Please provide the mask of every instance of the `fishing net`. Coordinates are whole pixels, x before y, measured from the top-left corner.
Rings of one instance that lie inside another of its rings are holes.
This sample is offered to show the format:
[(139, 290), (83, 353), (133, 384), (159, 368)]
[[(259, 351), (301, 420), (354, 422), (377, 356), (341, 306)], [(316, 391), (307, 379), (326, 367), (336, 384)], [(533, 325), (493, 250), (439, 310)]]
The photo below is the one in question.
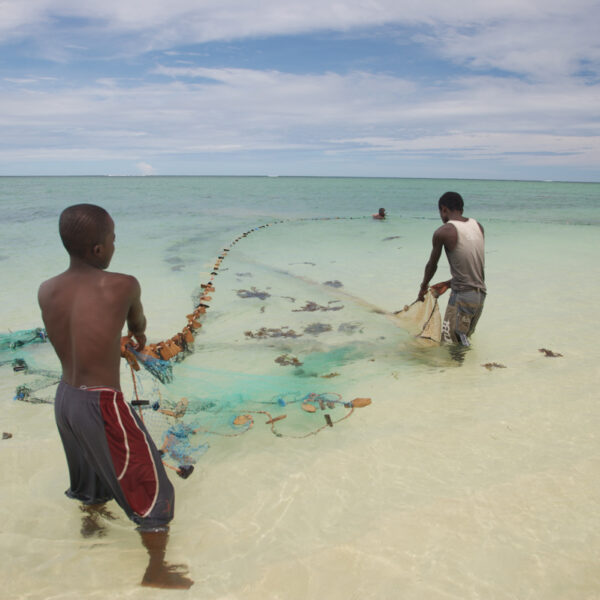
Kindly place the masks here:
[(35, 329), (16, 331), (18, 332), (0, 333), (0, 351), (7, 350), (14, 350), (33, 344), (44, 343), (48, 341), (45, 329), (41, 328), (35, 328)]
[[(303, 439), (317, 434), (348, 418), (356, 409), (370, 404), (370, 399), (354, 399), (347, 401), (338, 392), (287, 392), (269, 396), (267, 390), (289, 384), (289, 377), (232, 375), (220, 385), (208, 377), (206, 371), (192, 367), (186, 375), (166, 386), (152, 382), (152, 390), (144, 390), (147, 376), (136, 373), (136, 399), (131, 401), (163, 456), (163, 463), (183, 477), (188, 477), (199, 458), (219, 439), (242, 436), (252, 431), (258, 434), (269, 433), (279, 438)], [(234, 386), (244, 391), (233, 393)], [(185, 391), (190, 397), (181, 396)]]
[(43, 348), (36, 348), (40, 344), (45, 344), (48, 340), (45, 330), (41, 328), (32, 329), (0, 334), (0, 367), (12, 368), (16, 383), (13, 399), (34, 404), (48, 404), (53, 402), (54, 392), (53, 386), (57, 384), (60, 379), (60, 373), (54, 370), (37, 365), (35, 357), (41, 354), (51, 354), (51, 349), (49, 343), (45, 349), (46, 353), (40, 352)]
[[(324, 380), (340, 374), (326, 370), (317, 374), (308, 370), (297, 357), (291, 355), (288, 348), (274, 360), (275, 369), (287, 368), (286, 375), (244, 373), (235, 363), (231, 369), (204, 368), (193, 359), (196, 337), (201, 331), (203, 318), (211, 307), (213, 283), (233, 247), (252, 233), (282, 222), (277, 221), (250, 230), (237, 237), (219, 253), (208, 278), (194, 299), (194, 307), (182, 329), (169, 339), (148, 346), (138, 353), (129, 339), (122, 340), (121, 354), (126, 358), (131, 375), (132, 391), (125, 391), (133, 408), (140, 415), (162, 456), (164, 464), (185, 478), (189, 476), (199, 458), (218, 440), (259, 432), (279, 438), (305, 439), (331, 429), (371, 402), (368, 398), (343, 397)], [(14, 353), (47, 340), (43, 328), (0, 335), (0, 366), (11, 366), (16, 377), (24, 379), (16, 385), (15, 400), (33, 403), (51, 403), (61, 374), (34, 364), (32, 353)], [(245, 340), (264, 348), (277, 343), (290, 344), (300, 338), (306, 346), (318, 336), (334, 329), (329, 323), (309, 323), (292, 336), (290, 327), (265, 328), (244, 332)], [(307, 300), (291, 305), (296, 299), (280, 296), (280, 302), (288, 303), (289, 310), (302, 316), (318, 312), (337, 315), (343, 308), (339, 300), (329, 300), (325, 303)], [(241, 301), (266, 300), (273, 294), (251, 287), (236, 291)], [(335, 330), (339, 335), (348, 336), (360, 329), (360, 323), (340, 323)], [(322, 284), (335, 290), (343, 285), (337, 279)], [(343, 357), (345, 350), (337, 349), (330, 354)]]
[(130, 350), (135, 357), (138, 363), (142, 365), (150, 374), (163, 383), (170, 383), (173, 379), (173, 365), (167, 360), (150, 356), (141, 352), (137, 352), (134, 348), (130, 348)]

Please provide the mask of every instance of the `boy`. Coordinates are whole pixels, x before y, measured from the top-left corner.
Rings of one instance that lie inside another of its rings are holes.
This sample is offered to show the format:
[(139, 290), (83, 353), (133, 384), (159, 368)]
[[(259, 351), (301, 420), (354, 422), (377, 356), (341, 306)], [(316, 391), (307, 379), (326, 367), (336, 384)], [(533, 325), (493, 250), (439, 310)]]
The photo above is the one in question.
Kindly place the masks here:
[(164, 561), (170, 521), (174, 510), (174, 490), (167, 477), (158, 452), (143, 424), (124, 399), (120, 389), (120, 341), (122, 329), (126, 323), (140, 350), (145, 346), (146, 319), (143, 310), (139, 283), (133, 276), (106, 272), (114, 252), (114, 222), (103, 208), (89, 204), (79, 204), (66, 208), (60, 216), (59, 230), (62, 241), (70, 257), (69, 269), (39, 286), (38, 298), (47, 334), (61, 362), (62, 376), (55, 398), (55, 416), (69, 467), (70, 487), (65, 494), (83, 502), (88, 511), (101, 512), (106, 501), (114, 498), (138, 527), (150, 559), (141, 585), (165, 588), (188, 588), (194, 583)]

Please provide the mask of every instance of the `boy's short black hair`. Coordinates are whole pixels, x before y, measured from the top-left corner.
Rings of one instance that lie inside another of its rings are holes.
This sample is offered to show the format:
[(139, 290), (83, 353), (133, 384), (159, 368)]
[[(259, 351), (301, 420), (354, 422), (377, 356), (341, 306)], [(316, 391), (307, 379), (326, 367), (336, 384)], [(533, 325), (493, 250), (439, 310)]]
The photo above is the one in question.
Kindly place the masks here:
[(438, 207), (441, 211), (442, 206), (444, 206), (450, 210), (463, 211), (464, 207), (463, 199), (460, 194), (451, 191), (443, 194), (440, 198), (438, 203)]
[(69, 255), (84, 257), (87, 251), (95, 245), (103, 242), (110, 229), (110, 216), (106, 210), (93, 204), (77, 204), (62, 210), (59, 221), (59, 231), (62, 242)]

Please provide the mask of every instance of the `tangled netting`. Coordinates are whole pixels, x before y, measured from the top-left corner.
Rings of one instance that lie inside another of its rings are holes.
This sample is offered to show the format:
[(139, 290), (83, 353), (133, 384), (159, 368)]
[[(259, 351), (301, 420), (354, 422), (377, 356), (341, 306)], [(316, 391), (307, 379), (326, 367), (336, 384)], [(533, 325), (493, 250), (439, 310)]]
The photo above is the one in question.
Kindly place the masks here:
[(35, 367), (31, 367), (24, 357), (26, 353), (30, 354), (33, 350), (32, 345), (43, 344), (49, 340), (43, 327), (34, 329), (24, 330), (0, 335), (0, 366), (10, 366), (15, 373), (20, 373), (27, 376), (27, 382), (17, 386), (14, 395), (14, 399), (35, 404), (49, 404), (53, 402), (53, 392), (51, 388), (59, 382), (61, 374), (56, 371)]
[(41, 328), (35, 328), (35, 329), (16, 331), (18, 332), (0, 333), (0, 351), (11, 350), (15, 350), (32, 344), (45, 343), (47, 340), (47, 335), (45, 329)]
[(241, 436), (257, 426), (266, 426), (273, 435), (280, 438), (303, 439), (317, 434), (325, 429), (330, 428), (351, 416), (356, 408), (367, 406), (371, 403), (371, 398), (357, 398), (345, 402), (337, 392), (301, 394), (293, 393), (279, 394), (266, 401), (247, 401), (241, 406), (235, 402), (196, 402), (192, 407), (184, 397), (177, 404), (161, 398), (157, 402), (145, 404), (139, 408), (143, 420), (163, 456), (163, 462), (183, 477), (189, 476), (198, 458), (209, 449), (211, 439)]

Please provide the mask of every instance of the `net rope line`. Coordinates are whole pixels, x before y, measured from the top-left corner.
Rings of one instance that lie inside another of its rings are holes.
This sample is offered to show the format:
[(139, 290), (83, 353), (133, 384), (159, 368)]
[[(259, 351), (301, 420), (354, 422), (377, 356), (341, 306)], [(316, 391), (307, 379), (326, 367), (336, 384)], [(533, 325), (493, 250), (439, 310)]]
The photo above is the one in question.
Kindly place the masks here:
[[(191, 353), (191, 347), (202, 324), (199, 320), (211, 306), (207, 303), (212, 301), (212, 297), (206, 294), (215, 292), (214, 282), (222, 263), (228, 255), (232, 247), (254, 232), (277, 224), (310, 221), (353, 220), (367, 217), (307, 217), (303, 218), (273, 221), (250, 229), (237, 237), (218, 255), (207, 282), (200, 285), (202, 292), (198, 299), (198, 303), (192, 312), (186, 316), (188, 322), (181, 330), (168, 339), (147, 345), (140, 353), (133, 351), (131, 331), (122, 339), (121, 350), (122, 355), (133, 369), (139, 370), (139, 355), (142, 354), (153, 359), (167, 362), (181, 354), (185, 355)], [(143, 366), (148, 366), (142, 357)]]
[[(132, 369), (138, 371), (140, 359), (144, 367), (150, 370), (157, 360), (167, 363), (172, 359), (178, 356), (180, 361), (188, 354), (192, 353), (192, 345), (202, 324), (199, 320), (211, 306), (207, 303), (212, 301), (212, 297), (207, 293), (215, 293), (214, 281), (222, 264), (233, 246), (254, 232), (277, 224), (310, 221), (353, 220), (367, 217), (307, 217), (303, 218), (273, 221), (250, 229), (237, 237), (218, 255), (207, 283), (200, 284), (202, 292), (195, 308), (187, 317), (188, 322), (180, 332), (165, 340), (147, 345), (141, 352), (137, 352), (132, 348), (131, 332), (121, 340), (121, 353)], [(429, 337), (422, 335), (438, 308), (437, 295), (430, 314), (417, 337), (434, 340)], [(403, 309), (406, 311), (418, 302), (418, 300)], [(163, 364), (163, 370), (168, 371), (170, 366)], [(360, 304), (366, 304), (361, 299), (355, 298)], [(170, 379), (171, 374), (164, 374), (166, 380)], [(354, 296), (345, 293), (349, 298)], [(396, 315), (403, 311), (397, 311)], [(157, 372), (152, 374), (157, 376)]]
[[(310, 393), (286, 402), (281, 396), (277, 396), (277, 401), (265, 402), (269, 404), (278, 404), (283, 407), (298, 403), (303, 410), (309, 413), (316, 413), (318, 404), (322, 410), (333, 409), (338, 405), (347, 409), (346, 414), (334, 420), (329, 413), (323, 413), (325, 424), (304, 434), (282, 433), (276, 429), (275, 423), (287, 418), (287, 412), (275, 417), (271, 411), (254, 408), (238, 410), (227, 409), (224, 413), (229, 415), (228, 424), (235, 430), (228, 434), (210, 427), (189, 425), (183, 422), (187, 401), (183, 411), (163, 409), (158, 402), (152, 405), (150, 415), (157, 411), (168, 417), (170, 426), (161, 428), (160, 434), (152, 433), (152, 427), (148, 425), (151, 437), (161, 439), (162, 443), (159, 449), (164, 466), (174, 471), (182, 478), (187, 478), (193, 472), (196, 461), (195, 455), (208, 449), (208, 442), (194, 446), (190, 439), (192, 435), (201, 434), (229, 438), (241, 436), (254, 426), (256, 414), (268, 417), (264, 425), (270, 425), (271, 434), (281, 438), (304, 439), (316, 435), (323, 430), (349, 418), (357, 407), (364, 407), (371, 403), (371, 398), (356, 398), (349, 402), (343, 402), (341, 394), (334, 392), (324, 392), (320, 393)], [(140, 403), (138, 407), (140, 419), (146, 424), (146, 420)], [(135, 373), (131, 369), (136, 396), (138, 392)], [(175, 461), (177, 466), (167, 463), (167, 457)], [(159, 399), (163, 400), (158, 390)], [(133, 400), (132, 405), (137, 404)]]
[[(309, 393), (299, 400), (294, 400), (281, 406), (284, 406), (298, 402), (302, 403), (301, 407), (308, 412), (313, 412), (312, 409), (307, 410), (307, 405), (312, 407), (313, 403), (320, 403), (323, 411), (325, 402), (330, 409), (334, 407), (330, 405), (339, 404), (350, 410), (345, 415), (335, 420), (325, 418), (325, 424), (320, 427), (305, 434), (300, 435), (290, 434), (283, 434), (277, 431), (275, 427), (275, 423), (287, 418), (287, 414), (280, 415), (275, 417), (267, 410), (250, 409), (245, 411), (240, 415), (238, 410), (231, 413), (239, 415), (233, 420), (232, 424), (242, 426), (249, 424), (244, 430), (236, 433), (224, 433), (202, 428), (198, 428), (194, 431), (222, 437), (236, 437), (244, 433), (255, 424), (252, 415), (258, 414), (267, 416), (268, 420), (264, 423), (270, 426), (271, 432), (277, 437), (284, 437), (294, 439), (304, 439), (313, 435), (346, 419), (353, 414), (355, 407), (363, 404), (353, 402), (346, 403), (342, 402), (340, 394), (332, 392), (325, 392), (320, 394), (314, 393)], [(337, 396), (338, 400), (322, 399), (328, 395), (332, 395)], [(240, 419), (239, 423), (235, 423), (236, 419)]]
[(180, 332), (165, 340), (145, 346), (142, 352), (134, 352), (132, 345), (132, 335), (130, 331), (121, 341), (121, 353), (133, 370), (138, 371), (139, 367), (138, 358), (140, 354), (166, 362), (182, 353), (191, 353), (190, 345), (194, 342), (196, 333), (202, 326), (199, 319), (211, 306), (206, 303), (212, 301), (212, 297), (206, 293), (215, 293), (213, 282), (218, 274), (219, 269), (232, 247), (251, 234), (261, 229), (284, 223), (311, 221), (351, 220), (366, 218), (367, 217), (306, 217), (302, 218), (273, 221), (250, 229), (235, 238), (217, 257), (207, 283), (203, 283), (200, 287), (203, 291), (199, 297), (196, 307), (187, 317), (188, 322)]

